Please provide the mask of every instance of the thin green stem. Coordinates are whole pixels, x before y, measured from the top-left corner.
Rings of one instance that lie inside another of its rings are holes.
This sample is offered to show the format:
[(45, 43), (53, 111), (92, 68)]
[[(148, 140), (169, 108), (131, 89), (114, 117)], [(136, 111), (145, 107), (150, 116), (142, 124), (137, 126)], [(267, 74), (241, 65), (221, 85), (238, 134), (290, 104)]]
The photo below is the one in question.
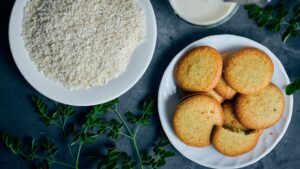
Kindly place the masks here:
[(132, 139), (134, 138), (122, 132), (119, 132), (120, 134), (130, 139)]
[(55, 122), (51, 123), (55, 125), (59, 128), (62, 129), (62, 127), (60, 126), (61, 125)]
[[(123, 133), (125, 132), (119, 131), (119, 135), (120, 134), (130, 139), (135, 139), (131, 136), (128, 136), (130, 135)], [(107, 129), (113, 130), (111, 129), (114, 129), (108, 126)]]
[(70, 144), (68, 144), (68, 149), (70, 153), (72, 159), (74, 159), (74, 157)]
[(136, 153), (138, 157), (141, 169), (145, 168), (144, 167), (142, 163), (141, 157), (139, 151), (137, 144), (135, 139), (132, 139)]
[(288, 21), (287, 23), (285, 19), (281, 19), (283, 20), (279, 23), (282, 25), (289, 25)]
[(82, 141), (79, 146), (76, 160), (75, 168), (78, 169), (79, 167), (78, 168), (79, 163), (79, 159), (81, 150), (83, 143)]
[(290, 34), (289, 34), (284, 38), (283, 43), (286, 43), (287, 39), (288, 40), (290, 36)]
[(64, 166), (71, 168), (75, 168), (75, 166), (68, 164), (58, 161), (54, 160), (56, 161), (53, 161), (53, 162), (58, 164)]
[[(55, 160), (53, 156), (51, 154), (51, 160), (50, 158), (49, 164), (52, 165), (54, 163), (64, 166), (71, 168), (75, 168), (75, 166), (70, 164), (67, 164), (67, 163)], [(43, 157), (37, 156), (35, 157), (39, 159), (45, 159)]]
[(67, 115), (64, 119), (63, 125), (64, 127), (67, 121), (68, 117)]
[(59, 113), (59, 118), (60, 124), (64, 134), (65, 136), (65, 132), (64, 128), (65, 126), (63, 124), (61, 115)]
[(114, 112), (117, 114), (118, 117), (121, 121), (125, 127), (130, 136), (133, 137), (133, 135), (127, 124), (120, 114), (116, 108)]
[[(124, 136), (130, 139), (132, 139), (134, 138), (130, 136), (121, 131), (119, 133)], [(112, 127), (108, 126), (107, 128), (111, 130), (114, 129)]]
[(139, 151), (136, 141), (136, 138), (135, 137), (138, 130), (138, 127), (135, 133), (133, 134), (132, 132), (125, 121), (120, 114), (117, 109), (114, 109), (114, 113), (115, 112), (119, 119), (125, 127), (129, 135), (129, 137), (132, 141), (134, 146), (135, 151), (138, 157), (141, 169), (144, 169), (144, 167), (142, 163), (141, 157)]
[(134, 133), (134, 139), (135, 139), (140, 127), (140, 125), (138, 125)]
[[(83, 143), (84, 142), (80, 142), (79, 148), (78, 149), (76, 161), (75, 168), (78, 169), (79, 167), (79, 159), (81, 151), (81, 150)], [(88, 129), (89, 128), (85, 128), (84, 133), (86, 133)]]

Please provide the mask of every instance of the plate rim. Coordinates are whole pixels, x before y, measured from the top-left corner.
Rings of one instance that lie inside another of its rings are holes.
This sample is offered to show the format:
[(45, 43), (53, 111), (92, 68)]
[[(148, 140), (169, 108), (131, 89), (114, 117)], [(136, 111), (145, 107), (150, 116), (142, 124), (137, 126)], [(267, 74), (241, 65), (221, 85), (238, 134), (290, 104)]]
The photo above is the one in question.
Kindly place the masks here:
[(250, 39), (246, 37), (230, 34), (219, 34), (215, 35), (212, 35), (201, 38), (189, 44), (177, 53), (169, 63), (166, 69), (165, 70), (160, 82), (157, 99), (158, 101), (158, 112), (160, 120), (160, 122), (164, 131), (164, 132), (170, 141), (173, 147), (182, 155), (186, 158), (200, 165), (211, 168), (220, 168), (225, 169), (240, 168), (248, 166), (255, 163), (263, 158), (272, 151), (275, 147), (281, 140), (285, 134), (290, 123), (292, 117), (293, 111), (293, 104), (294, 100), (293, 95), (287, 96), (290, 97), (290, 101), (288, 107), (288, 111), (287, 121), (284, 125), (283, 129), (280, 133), (276, 140), (268, 147), (266, 151), (265, 151), (257, 157), (243, 164), (231, 166), (227, 166), (221, 167), (199, 162), (197, 160), (191, 159), (185, 154), (182, 153), (174, 144), (172, 139), (170, 139), (169, 133), (166, 132), (166, 128), (167, 128), (166, 124), (162, 121), (161, 95), (163, 86), (162, 84), (164, 80), (169, 74), (170, 69), (172, 69), (171, 65), (176, 64), (175, 62), (183, 56), (179, 53), (184, 53), (193, 46), (197, 46), (196, 44), (202, 41), (212, 38), (229, 36), (234, 38), (247, 40), (255, 43), (259, 45), (272, 53), (275, 57), (274, 59), (279, 63), (279, 68), (282, 72), (283, 70), (285, 80), (290, 84), (290, 80), (285, 69), (283, 65), (277, 56), (268, 48), (264, 45), (254, 40)]
[[(148, 59), (144, 59), (145, 64), (144, 68), (139, 70), (135, 78), (125, 87), (121, 89), (119, 93), (111, 94), (110, 93), (110, 97), (96, 99), (87, 101), (79, 99), (81, 101), (68, 100), (67, 101), (63, 95), (59, 97), (54, 95), (50, 96), (49, 92), (45, 91), (38, 83), (30, 81), (30, 76), (26, 71), (21, 65), (21, 61), (18, 59), (16, 49), (18, 45), (16, 43), (14, 39), (17, 36), (21, 36), (24, 42), (22, 35), (13, 35), (19, 33), (13, 31), (14, 23), (16, 24), (19, 13), (22, 13), (22, 18), (24, 15), (23, 9), (20, 11), (17, 5), (25, 0), (15, 0), (12, 10), (10, 14), (9, 22), (8, 27), (8, 37), (11, 54), (13, 58), (14, 62), (22, 76), (30, 85), (33, 88), (38, 92), (44, 96), (58, 102), (74, 106), (91, 106), (107, 102), (116, 98), (124, 94), (137, 84), (138, 82), (143, 76), (147, 70), (153, 58), (156, 47), (157, 41), (157, 22), (153, 6), (150, 1), (137, 0), (141, 8), (143, 8), (145, 13), (145, 9), (148, 8), (148, 15), (145, 15), (146, 23), (145, 21), (146, 29), (146, 33), (151, 31), (153, 36), (150, 37), (154, 38), (149, 42), (149, 48), (151, 52), (147, 55), (151, 56), (146, 58)], [(38, 71), (41, 75), (53, 82), (58, 83), (46, 76), (41, 72)], [(151, 24), (153, 27), (150, 31), (146, 24)], [(138, 49), (143, 42), (136, 47), (135, 52), (137, 48)], [(128, 65), (129, 66), (132, 59), (134, 54), (133, 54)], [(128, 70), (128, 66), (125, 71), (121, 73), (123, 74)], [(147, 41), (147, 34), (144, 40)], [(118, 77), (110, 80), (116, 80), (119, 76)], [(24, 46), (27, 52), (28, 52), (27, 48)], [(28, 53), (28, 58), (31, 55)], [(26, 0), (26, 4), (27, 2), (30, 0)], [(100, 85), (95, 87), (101, 87)], [(32, 69), (37, 69), (36, 67)], [(71, 91), (73, 89), (68, 89)], [(31, 58), (29, 58), (32, 62)], [(73, 90), (76, 91), (77, 89)], [(89, 89), (85, 90), (88, 91)], [(67, 87), (62, 87), (65, 88)]]

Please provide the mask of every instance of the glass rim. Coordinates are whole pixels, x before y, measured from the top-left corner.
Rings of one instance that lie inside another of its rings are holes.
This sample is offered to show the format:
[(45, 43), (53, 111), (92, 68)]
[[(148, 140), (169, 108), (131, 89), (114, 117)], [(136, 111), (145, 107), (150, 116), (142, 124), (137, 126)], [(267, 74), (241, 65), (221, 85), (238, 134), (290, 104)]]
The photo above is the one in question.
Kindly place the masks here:
[(169, 6), (172, 10), (176, 16), (177, 17), (181, 20), (184, 21), (184, 22), (194, 26), (205, 28), (210, 28), (218, 26), (226, 22), (236, 13), (240, 6), (241, 5), (237, 4), (236, 5), (232, 11), (225, 17), (221, 20), (215, 23), (204, 25), (193, 23), (185, 19), (178, 14), (177, 13), (173, 6), (171, 2), (171, 0), (168, 0)]

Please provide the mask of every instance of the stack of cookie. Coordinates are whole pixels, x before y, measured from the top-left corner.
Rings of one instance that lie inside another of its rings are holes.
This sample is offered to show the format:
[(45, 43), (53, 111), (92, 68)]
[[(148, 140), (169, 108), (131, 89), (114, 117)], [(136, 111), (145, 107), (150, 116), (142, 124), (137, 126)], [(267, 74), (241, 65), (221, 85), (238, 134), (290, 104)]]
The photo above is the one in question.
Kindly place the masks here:
[(174, 73), (177, 84), (180, 89), (181, 101), (177, 106), (173, 119), (175, 132), (179, 139), (190, 146), (203, 147), (212, 144), (216, 150), (225, 155), (230, 156), (237, 156), (248, 152), (255, 147), (264, 129), (272, 126), (279, 120), (283, 113), (284, 109), (284, 99), (283, 95), (278, 87), (271, 83), (274, 70), (274, 66), (269, 56), (261, 50), (254, 48), (243, 48), (233, 53), (223, 53), (223, 56), (214, 48), (207, 46), (202, 46), (193, 49), (184, 55), (178, 62)]

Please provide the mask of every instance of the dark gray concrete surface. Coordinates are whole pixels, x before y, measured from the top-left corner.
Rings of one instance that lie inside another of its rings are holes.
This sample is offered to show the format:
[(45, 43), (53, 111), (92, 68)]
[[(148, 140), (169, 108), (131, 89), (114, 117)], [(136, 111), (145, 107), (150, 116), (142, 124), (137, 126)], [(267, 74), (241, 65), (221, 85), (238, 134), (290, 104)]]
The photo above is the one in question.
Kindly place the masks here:
[[(275, 53), (283, 64), (291, 80), (295, 80), (300, 74), (300, 38), (289, 40), (287, 44), (282, 44), (279, 33), (270, 33), (263, 29), (256, 27), (253, 21), (248, 19), (246, 11), (241, 7), (235, 15), (227, 22), (220, 26), (214, 28), (206, 29), (191, 25), (179, 19), (174, 13), (170, 7), (167, 0), (151, 0), (156, 14), (158, 31), (157, 45), (153, 59), (148, 69), (144, 75), (134, 87), (119, 98), (121, 102), (120, 107), (121, 111), (131, 110), (135, 111), (139, 110), (138, 103), (147, 96), (152, 96), (156, 98), (160, 80), (164, 71), (168, 64), (176, 54), (187, 45), (194, 41), (209, 35), (222, 34), (231, 34), (243, 36), (254, 40), (266, 46)], [(30, 95), (36, 95), (41, 96), (24, 79), (15, 65), (9, 48), (8, 39), (8, 25), (9, 17), (14, 0), (0, 0), (1, 23), (0, 30), (0, 130), (5, 130), (10, 132), (19, 137), (27, 136), (40, 137), (47, 135), (52, 136), (58, 141), (62, 138), (57, 137), (58, 130), (54, 127), (46, 128), (34, 110), (29, 98)], [(292, 120), (286, 133), (283, 138), (273, 151), (261, 160), (246, 168), (265, 169), (293, 169), (300, 168), (300, 108), (300, 91), (293, 96), (295, 102)], [(148, 148), (162, 131), (160, 123), (156, 113), (150, 127), (140, 129), (138, 142), (143, 150)], [(12, 154), (8, 151), (0, 143), (0, 169), (25, 169), (30, 168), (27, 162)], [(172, 147), (169, 148), (176, 151), (176, 156), (170, 159), (164, 167), (167, 169), (197, 169), (206, 168), (192, 162), (181, 155)], [(126, 139), (121, 139), (116, 145), (132, 154), (131, 147)], [(81, 168), (95, 168), (95, 166), (87, 160), (82, 160), (80, 164)], [(102, 149), (104, 144), (100, 139), (96, 146), (85, 148), (85, 151), (93, 149)], [(62, 153), (59, 159), (64, 160), (71, 160)], [(80, 112), (84, 112), (87, 108), (80, 108)], [(289, 5), (297, 1), (287, 1)], [(59, 166), (52, 167), (57, 169), (64, 168)], [(79, 113), (78, 118), (83, 113)]]

